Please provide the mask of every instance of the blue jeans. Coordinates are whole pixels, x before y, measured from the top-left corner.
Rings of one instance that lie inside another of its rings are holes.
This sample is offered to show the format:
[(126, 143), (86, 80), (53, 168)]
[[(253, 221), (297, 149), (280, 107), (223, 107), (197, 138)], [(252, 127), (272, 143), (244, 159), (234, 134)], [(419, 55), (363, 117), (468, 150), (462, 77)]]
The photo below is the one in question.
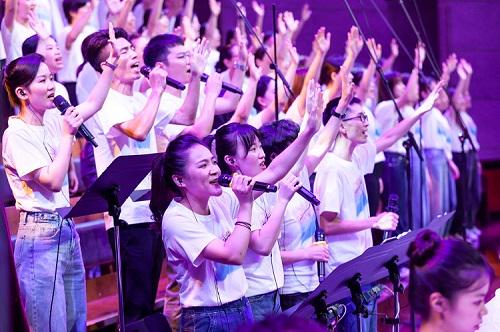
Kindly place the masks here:
[[(20, 286), (21, 296), (30, 326), (32, 331), (48, 331), (50, 322), (53, 332), (64, 331), (86, 331), (86, 299), (85, 272), (80, 247), (80, 240), (73, 221), (69, 219), (63, 219), (56, 213), (21, 212), (19, 228), (15, 245), (14, 256)], [(56, 265), (56, 258), (59, 244), (59, 253), (51, 320), (49, 323), (49, 317)]]
[(250, 324), (253, 323), (252, 311), (248, 300), (244, 297), (241, 299), (227, 303), (220, 306), (210, 307), (199, 307), (183, 308), (181, 312), (180, 331), (183, 332), (227, 332), (237, 331), (242, 325)]
[(281, 313), (280, 298), (277, 290), (270, 292), (266, 293), (249, 297), (248, 298), (251, 306), (254, 319), (257, 322), (264, 320), (267, 316)]
[(444, 213), (445, 212), (450, 212), (456, 208), (456, 201), (455, 182), (452, 178), (444, 150), (436, 149), (424, 149), (424, 152), (427, 166), (431, 180), (432, 186), (432, 190), (430, 193), (430, 202), (431, 220)]

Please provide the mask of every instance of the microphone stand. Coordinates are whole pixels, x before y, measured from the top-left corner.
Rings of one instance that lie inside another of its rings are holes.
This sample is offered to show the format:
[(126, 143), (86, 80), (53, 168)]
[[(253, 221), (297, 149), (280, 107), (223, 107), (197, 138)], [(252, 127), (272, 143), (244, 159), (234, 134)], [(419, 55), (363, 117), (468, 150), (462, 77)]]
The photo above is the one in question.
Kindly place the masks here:
[[(467, 165), (467, 157), (464, 146), (466, 141), (468, 140), (472, 151), (477, 152), (477, 150), (474, 144), (467, 128), (461, 116), (460, 112), (453, 103), (452, 98), (448, 92), (449, 91), (444, 90), (447, 95), (450, 104), (455, 114), (455, 118), (457, 123), (462, 130), (462, 134), (458, 137), (461, 143), (461, 150), (465, 162)], [(411, 27), (417, 38), (419, 42), (422, 42), (421, 36), (416, 27), (404, 3), (404, 0), (400, 0), (400, 4)], [(438, 77), (442, 76), (441, 75), (439, 68), (435, 62), (434, 63), (433, 58), (429, 58), (434, 74)], [(467, 183), (467, 174), (460, 175), (466, 178), (462, 179), (463, 183)], [(419, 14), (418, 8), (415, 3), (415, 8)], [(468, 189), (462, 188), (464, 193)], [(465, 237), (465, 228), (462, 235)], [(432, 54), (432, 50), (430, 50), (430, 54)], [(421, 29), (424, 29), (423, 24)], [(425, 35), (425, 29), (424, 32)]]
[(266, 49), (264, 44), (261, 40), (257, 33), (256, 33), (248, 19), (244, 14), (241, 9), (237, 4), (235, 0), (230, 0), (232, 4), (242, 19), (248, 31), (254, 36), (258, 43), (263, 49), (265, 54), (270, 61), (271, 62), (270, 66), (275, 72), (275, 104), (276, 120), (278, 120), (279, 111), (278, 98), (278, 88), (277, 86), (278, 78), (282, 81), (286, 91), (288, 92), (289, 96), (293, 97), (294, 95), (292, 89), (290, 85), (287, 81), (284, 75), (277, 65), (277, 56), (276, 37), (277, 31), (276, 12), (276, 8), (273, 3), (273, 22), (274, 48), (274, 53), (275, 59), (273, 59)]
[(400, 281), (400, 275), (398, 265), (399, 260), (397, 255), (392, 257), (392, 259), (384, 264), (384, 265), (388, 271), (390, 280), (393, 285), (394, 314), (394, 318), (388, 318), (384, 321), (388, 324), (393, 325), (393, 332), (399, 332), (400, 324), (400, 311), (399, 294), (404, 292), (404, 288)]
[[(274, 60), (277, 65), (278, 60), (277, 57), (277, 22), (276, 9), (276, 5), (272, 3), (273, 23), (273, 32), (274, 54)], [(275, 79), (274, 83), (275, 87), (275, 95), (274, 93), (275, 101), (275, 120), (278, 121), (279, 117), (279, 110), (278, 105), (279, 107), (278, 92), (278, 72), (279, 71), (275, 70)]]
[[(416, 141), (412, 132), (408, 131), (406, 134), (407, 138), (404, 142), (403, 145), (406, 151), (406, 163), (408, 190), (408, 218), (411, 226), (413, 223), (412, 191), (410, 152), (411, 148), (414, 148), (421, 162), (423, 161), (423, 155)], [(388, 93), (398, 116), (398, 121), (401, 122), (404, 118), (398, 106), (392, 91), (387, 80), (384, 75), (381, 67), (378, 61), (369, 49), (368, 47), (366, 38), (349, 4), (348, 0), (343, 0), (352, 18), (360, 33), (365, 47), (367, 48), (370, 59), (374, 62), (378, 74), (383, 83), (384, 87)]]

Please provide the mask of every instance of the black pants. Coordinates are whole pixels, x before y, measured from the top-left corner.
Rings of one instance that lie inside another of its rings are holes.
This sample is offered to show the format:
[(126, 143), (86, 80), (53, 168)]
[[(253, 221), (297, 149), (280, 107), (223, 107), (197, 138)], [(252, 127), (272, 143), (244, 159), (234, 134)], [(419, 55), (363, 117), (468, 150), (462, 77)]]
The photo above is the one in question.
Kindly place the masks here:
[(298, 303), (304, 301), (309, 296), (310, 292), (305, 292), (307, 293), (302, 293), (284, 294), (280, 294), (280, 300), (282, 311), (284, 311), (294, 306)]
[[(162, 264), (165, 254), (164, 248), (161, 236), (161, 231), (151, 229), (150, 223), (142, 223), (144, 224), (126, 225), (120, 227), (120, 239), (124, 301), (125, 324), (127, 324), (143, 318), (153, 313)], [(114, 227), (108, 230), (108, 236), (114, 253), (115, 253), (114, 238)]]

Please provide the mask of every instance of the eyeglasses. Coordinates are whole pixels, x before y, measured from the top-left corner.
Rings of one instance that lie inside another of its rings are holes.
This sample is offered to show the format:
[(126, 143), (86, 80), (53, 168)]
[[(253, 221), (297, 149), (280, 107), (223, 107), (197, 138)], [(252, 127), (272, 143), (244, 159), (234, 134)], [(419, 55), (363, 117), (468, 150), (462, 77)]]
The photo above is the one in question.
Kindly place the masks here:
[(368, 121), (368, 117), (365, 113), (361, 113), (356, 116), (349, 118), (342, 119), (344, 120), (342, 121), (347, 121), (357, 119), (359, 118), (362, 123), (366, 123)]

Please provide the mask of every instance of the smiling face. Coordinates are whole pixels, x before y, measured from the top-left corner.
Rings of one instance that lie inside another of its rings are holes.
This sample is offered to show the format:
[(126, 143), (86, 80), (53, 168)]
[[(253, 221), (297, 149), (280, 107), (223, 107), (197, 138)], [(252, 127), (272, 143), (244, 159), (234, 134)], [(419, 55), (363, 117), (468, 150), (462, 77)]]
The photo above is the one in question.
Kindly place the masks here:
[(56, 74), (59, 70), (63, 68), (64, 64), (61, 52), (55, 40), (51, 37), (50, 37), (44, 41), (40, 40), (37, 46), (36, 53), (43, 55), (45, 60), (44, 60), (52, 74)]
[[(134, 48), (129, 41), (124, 38), (117, 38), (116, 43), (116, 47), (120, 55), (118, 62), (117, 67), (114, 74), (114, 79), (124, 83), (132, 83), (136, 80), (140, 78), (140, 63), (139, 58)], [(111, 46), (107, 45), (109, 51)]]
[(179, 176), (180, 182), (180, 186), (188, 195), (196, 197), (202, 197), (206, 199), (211, 196), (218, 196), (222, 194), (222, 190), (218, 182), (221, 171), (214, 156), (206, 147), (200, 144), (196, 144), (186, 151), (188, 157), (186, 166), (182, 175), (174, 175), (174, 176)]

